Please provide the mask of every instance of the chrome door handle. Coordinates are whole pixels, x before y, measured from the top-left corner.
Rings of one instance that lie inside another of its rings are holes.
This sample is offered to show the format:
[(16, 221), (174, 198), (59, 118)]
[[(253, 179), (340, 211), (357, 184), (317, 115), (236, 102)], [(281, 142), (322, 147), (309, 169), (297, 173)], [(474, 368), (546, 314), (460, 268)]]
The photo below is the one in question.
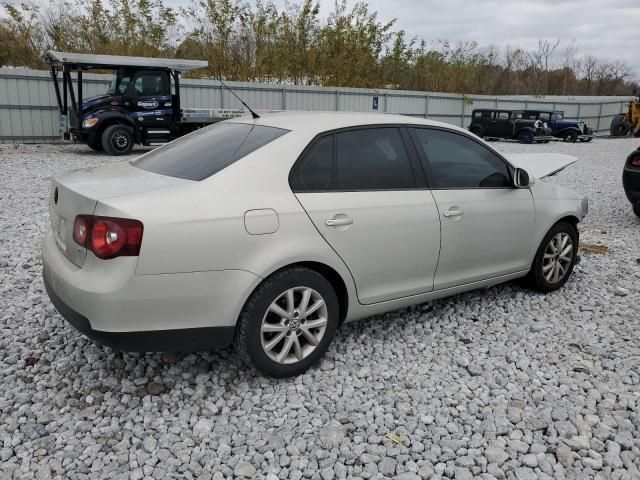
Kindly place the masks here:
[(456, 217), (461, 216), (463, 215), (463, 211), (458, 209), (454, 210), (448, 210), (444, 212), (443, 211), (443, 216), (446, 217)]
[(326, 220), (325, 225), (333, 227), (340, 226), (350, 225), (353, 224), (353, 219), (346, 217), (348, 218), (335, 218)]

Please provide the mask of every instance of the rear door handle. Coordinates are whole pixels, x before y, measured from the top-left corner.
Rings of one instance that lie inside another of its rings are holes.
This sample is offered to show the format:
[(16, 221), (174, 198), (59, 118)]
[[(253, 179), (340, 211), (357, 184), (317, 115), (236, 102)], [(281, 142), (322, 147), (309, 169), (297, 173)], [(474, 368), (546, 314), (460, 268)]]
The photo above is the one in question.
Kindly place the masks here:
[(464, 212), (462, 210), (458, 209), (451, 209), (444, 212), (443, 211), (443, 216), (446, 217), (457, 217), (462, 216)]
[(344, 226), (353, 224), (353, 219), (348, 217), (340, 217), (336, 216), (335, 218), (329, 219), (325, 221), (325, 225), (331, 227)]

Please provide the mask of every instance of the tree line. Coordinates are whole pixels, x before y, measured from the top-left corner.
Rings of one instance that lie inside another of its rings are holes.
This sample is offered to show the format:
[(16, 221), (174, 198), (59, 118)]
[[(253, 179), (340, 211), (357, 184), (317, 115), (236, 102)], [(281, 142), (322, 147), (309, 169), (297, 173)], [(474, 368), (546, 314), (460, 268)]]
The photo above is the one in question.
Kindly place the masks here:
[(172, 9), (161, 0), (51, 0), (45, 8), (33, 3), (3, 4), (4, 13), (0, 18), (0, 65), (43, 68), (42, 54), (49, 49), (72, 52), (197, 59), (207, 60), (210, 67), (190, 72), (189, 76), (235, 80), (310, 85), (379, 88), (482, 94), (586, 95), (630, 95), (634, 89), (632, 70), (624, 61), (603, 59), (579, 52), (574, 42), (539, 40), (536, 48), (481, 46), (476, 42), (453, 43), (443, 40), (428, 42), (394, 28), (395, 20), (382, 22), (363, 0), (352, 4), (345, 0), (337, 0), (328, 16), (322, 18), (317, 1), (309, 0), (279, 8), (270, 0), (258, 0), (252, 5), (238, 0), (192, 0), (186, 8)]

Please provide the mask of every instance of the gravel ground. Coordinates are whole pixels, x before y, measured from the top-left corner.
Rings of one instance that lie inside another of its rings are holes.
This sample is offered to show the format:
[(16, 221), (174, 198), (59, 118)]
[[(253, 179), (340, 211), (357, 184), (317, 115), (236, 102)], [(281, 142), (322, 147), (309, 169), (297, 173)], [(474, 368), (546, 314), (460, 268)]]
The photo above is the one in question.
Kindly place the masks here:
[(579, 155), (580, 162), (551, 179), (590, 196), (590, 211), (582, 229), (582, 242), (591, 245), (564, 290), (547, 295), (535, 294), (514, 283), (452, 297), (343, 326), (321, 365), (298, 378), (280, 381), (263, 378), (244, 366), (231, 350), (187, 355), (122, 354), (92, 343), (68, 326), (51, 305), (42, 285), (39, 244), (49, 224), (47, 202), (50, 176), (56, 172), (114, 161), (77, 146), (0, 146), (0, 382), (0, 478), (77, 479), (247, 478), (334, 479), (348, 478), (623, 479), (640, 478), (640, 263), (640, 220), (634, 216), (622, 190), (620, 178), (624, 158), (640, 141), (631, 139), (597, 139), (589, 144), (520, 145), (512, 143), (496, 143), (501, 151), (554, 151)]

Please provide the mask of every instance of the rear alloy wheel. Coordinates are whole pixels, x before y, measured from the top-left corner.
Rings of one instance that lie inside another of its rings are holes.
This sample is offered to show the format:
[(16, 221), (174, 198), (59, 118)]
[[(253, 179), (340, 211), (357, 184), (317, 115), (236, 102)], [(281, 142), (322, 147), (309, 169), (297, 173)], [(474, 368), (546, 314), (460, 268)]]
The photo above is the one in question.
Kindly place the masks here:
[(298, 267), (278, 272), (266, 280), (258, 287), (247, 302), (240, 316), (235, 338), (235, 345), (242, 359), (266, 375), (279, 378), (294, 376), (302, 373), (319, 360), (327, 349), (333, 338), (338, 324), (339, 310), (337, 297), (330, 283), (321, 274), (306, 268)]
[(574, 131), (570, 131), (563, 134), (563, 141), (566, 142), (570, 142), (574, 143), (576, 142), (578, 138), (578, 134)]
[(134, 141), (132, 129), (124, 125), (117, 124), (108, 127), (103, 131), (101, 142), (104, 149), (108, 154), (116, 156), (129, 154), (132, 150)]
[(519, 132), (518, 138), (519, 142), (523, 144), (532, 144), (534, 141), (534, 137), (533, 133), (527, 130), (526, 130)]
[(578, 237), (574, 226), (565, 222), (559, 222), (545, 236), (537, 252), (528, 279), (533, 288), (542, 292), (550, 292), (561, 288), (566, 282), (570, 276), (576, 263), (578, 246)]

